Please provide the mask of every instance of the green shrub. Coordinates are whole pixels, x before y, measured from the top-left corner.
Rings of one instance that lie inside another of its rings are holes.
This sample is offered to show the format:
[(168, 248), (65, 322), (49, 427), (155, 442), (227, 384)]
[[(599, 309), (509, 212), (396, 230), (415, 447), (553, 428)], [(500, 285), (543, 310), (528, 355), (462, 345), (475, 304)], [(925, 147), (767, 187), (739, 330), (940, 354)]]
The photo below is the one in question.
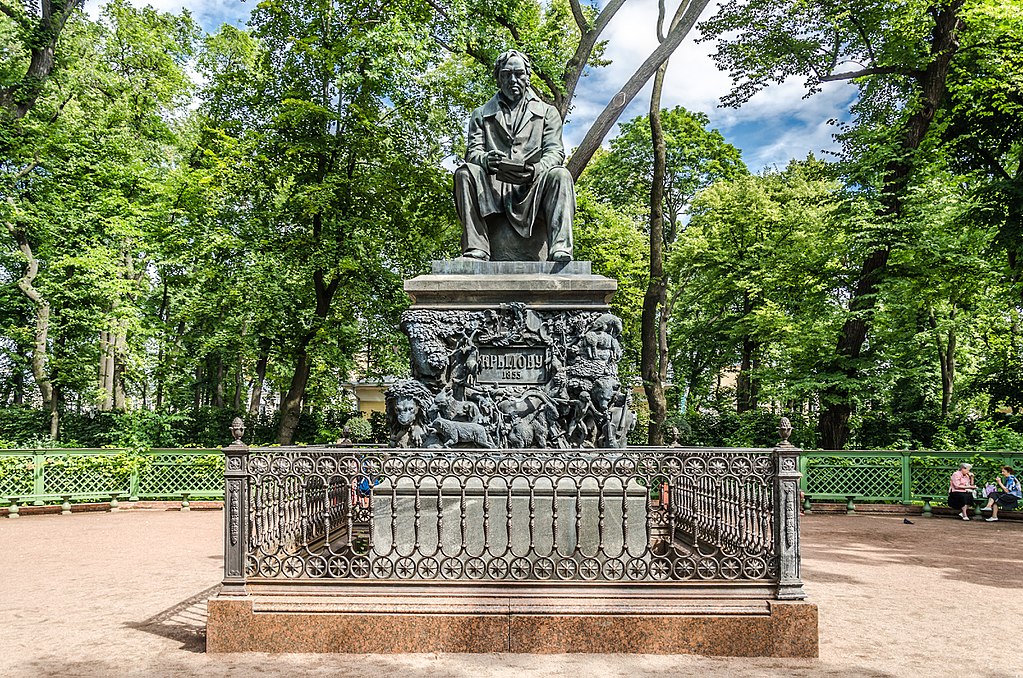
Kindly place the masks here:
[(352, 441), (358, 443), (364, 443), (371, 442), (373, 437), (373, 428), (371, 422), (360, 416), (354, 416), (346, 422), (345, 426)]

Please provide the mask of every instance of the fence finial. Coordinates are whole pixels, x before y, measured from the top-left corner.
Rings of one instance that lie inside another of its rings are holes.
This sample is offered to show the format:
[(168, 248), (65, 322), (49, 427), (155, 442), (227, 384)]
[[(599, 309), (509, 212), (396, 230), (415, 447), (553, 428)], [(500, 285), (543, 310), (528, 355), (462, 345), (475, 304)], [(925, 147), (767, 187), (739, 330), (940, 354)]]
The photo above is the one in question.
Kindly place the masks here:
[(784, 416), (780, 418), (780, 423), (777, 430), (778, 430), (782, 445), (788, 444), (793, 428), (788, 418)]
[(241, 440), (245, 430), (244, 421), (239, 417), (234, 417), (229, 428), (234, 440), (231, 444), (233, 446), (240, 446), (245, 444)]

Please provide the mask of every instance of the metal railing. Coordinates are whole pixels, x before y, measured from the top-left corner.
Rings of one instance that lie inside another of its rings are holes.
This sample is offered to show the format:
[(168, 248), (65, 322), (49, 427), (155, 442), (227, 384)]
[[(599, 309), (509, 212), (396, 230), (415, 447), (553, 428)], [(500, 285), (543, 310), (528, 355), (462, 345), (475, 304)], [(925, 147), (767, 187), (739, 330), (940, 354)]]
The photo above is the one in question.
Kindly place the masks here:
[[(154, 449), (132, 450), (120, 448), (90, 449), (25, 448), (21, 449), (0, 449), (0, 505), (14, 498), (21, 504), (59, 503), (66, 495), (78, 500), (115, 498), (133, 500), (145, 499), (223, 498), (223, 455), (219, 449)], [(800, 488), (810, 499), (893, 503), (940, 502), (947, 493), (949, 477), (961, 461), (987, 461), (993, 466), (1007, 464), (1018, 468), (1023, 465), (1023, 451), (981, 452), (972, 451), (940, 452), (910, 450), (894, 451), (804, 451), (799, 456)], [(341, 452), (349, 448), (332, 448)]]
[(188, 498), (223, 498), (223, 455), (219, 449), (150, 449), (146, 450), (110, 449), (38, 449), (0, 449), (0, 495), (17, 515), (17, 504), (42, 504), (74, 501), (113, 500), (173, 499), (182, 500), (187, 507)]
[(225, 594), (245, 592), (247, 582), (281, 582), (285, 580), (498, 583), (580, 582), (680, 584), (741, 581), (776, 586), (778, 598), (803, 598), (798, 572), (798, 450), (787, 444), (774, 449), (634, 448), (626, 450), (388, 450), (309, 448), (249, 448), (240, 443), (226, 448)]

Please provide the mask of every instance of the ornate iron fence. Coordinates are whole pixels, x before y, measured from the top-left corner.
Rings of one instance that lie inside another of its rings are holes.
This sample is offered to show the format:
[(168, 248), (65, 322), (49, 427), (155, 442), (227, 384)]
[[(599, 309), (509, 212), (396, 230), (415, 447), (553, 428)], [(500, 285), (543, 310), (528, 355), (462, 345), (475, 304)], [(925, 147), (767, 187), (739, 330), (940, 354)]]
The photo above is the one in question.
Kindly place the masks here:
[(798, 576), (798, 450), (789, 445), (774, 449), (632, 448), (625, 450), (343, 450), (323, 448), (253, 448), (239, 444), (226, 448), (225, 592), (243, 592), (248, 580), (277, 581), (292, 579), (335, 581), (581, 582), (666, 583), (747, 581), (778, 586), (778, 597), (803, 598)]

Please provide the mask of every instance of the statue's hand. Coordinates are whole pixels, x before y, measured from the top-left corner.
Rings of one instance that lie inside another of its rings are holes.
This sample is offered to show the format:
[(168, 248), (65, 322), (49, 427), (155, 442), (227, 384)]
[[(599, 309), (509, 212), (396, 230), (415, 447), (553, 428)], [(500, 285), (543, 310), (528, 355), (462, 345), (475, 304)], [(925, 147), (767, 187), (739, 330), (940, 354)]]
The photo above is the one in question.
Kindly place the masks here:
[(499, 168), (497, 174), (497, 179), (506, 183), (515, 184), (527, 184), (532, 183), (535, 177), (535, 170), (533, 165), (525, 165), (520, 168)]
[(494, 174), (498, 172), (498, 166), (499, 162), (507, 157), (505, 154), (497, 150), (489, 150), (483, 158), (484, 164), (484, 169), (487, 174)]

